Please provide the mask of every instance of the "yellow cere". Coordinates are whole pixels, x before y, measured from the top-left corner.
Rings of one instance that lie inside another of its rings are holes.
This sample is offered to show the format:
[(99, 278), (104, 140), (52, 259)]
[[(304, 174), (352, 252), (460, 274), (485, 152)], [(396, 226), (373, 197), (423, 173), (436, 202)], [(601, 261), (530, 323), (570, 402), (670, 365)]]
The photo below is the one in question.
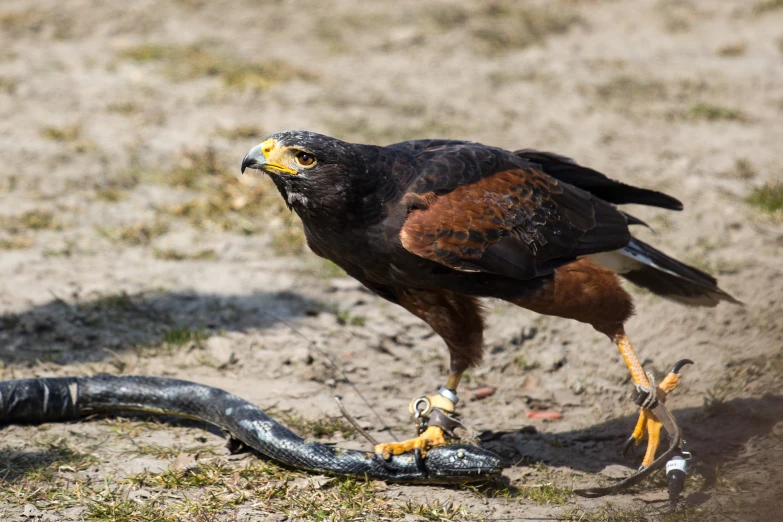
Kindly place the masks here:
[(296, 176), (297, 171), (283, 164), (283, 161), (288, 147), (277, 148), (277, 140), (271, 139), (261, 143), (261, 149), (267, 161), (266, 167), (275, 170)]
[(276, 145), (276, 140), (270, 138), (261, 144), (261, 148), (264, 155), (269, 161), (271, 152), (275, 149)]

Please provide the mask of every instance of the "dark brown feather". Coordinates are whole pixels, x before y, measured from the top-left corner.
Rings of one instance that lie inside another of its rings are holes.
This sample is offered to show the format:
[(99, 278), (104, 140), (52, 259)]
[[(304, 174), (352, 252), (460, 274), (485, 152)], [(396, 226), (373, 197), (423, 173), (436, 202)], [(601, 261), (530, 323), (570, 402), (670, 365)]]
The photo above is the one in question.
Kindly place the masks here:
[(611, 335), (617, 331), (633, 313), (633, 306), (631, 297), (623, 288), (617, 275), (612, 271), (600, 266), (589, 258), (584, 258), (556, 270), (553, 277), (546, 282), (540, 289), (524, 297), (512, 301), (518, 305), (541, 314), (567, 318), (590, 324), (600, 332)]
[(529, 149), (515, 150), (515, 154), (538, 165), (547, 174), (559, 180), (587, 191), (606, 201), (616, 204), (626, 204), (633, 203), (653, 206), (676, 210), (682, 210), (684, 205), (678, 200), (660, 192), (631, 186), (621, 182), (613, 180), (595, 170), (581, 166), (570, 158), (552, 153), (537, 151)]
[(406, 309), (430, 325), (434, 331), (444, 339), (451, 355), (450, 370), (457, 372), (461, 372), (480, 363), (483, 353), (483, 310), (476, 298), (447, 291), (428, 291), (398, 288), (396, 292), (397, 302)]

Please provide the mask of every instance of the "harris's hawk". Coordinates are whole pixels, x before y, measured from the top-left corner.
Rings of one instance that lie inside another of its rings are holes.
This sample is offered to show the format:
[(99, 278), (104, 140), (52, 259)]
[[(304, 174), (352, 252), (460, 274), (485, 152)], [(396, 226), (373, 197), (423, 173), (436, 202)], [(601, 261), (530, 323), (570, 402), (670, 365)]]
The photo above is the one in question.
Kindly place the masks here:
[[(618, 182), (560, 155), (524, 149), (513, 152), (472, 142), (445, 140), (416, 140), (385, 146), (352, 144), (312, 132), (288, 131), (275, 134), (249, 151), (242, 163), (242, 173), (249, 167), (269, 174), (288, 206), (300, 215), (309, 247), (318, 255), (331, 260), (379, 296), (400, 305), (429, 324), (444, 340), (450, 353), (450, 376), (437, 395), (412, 400), (410, 410), (420, 420), (420, 435), (415, 439), (378, 445), (374, 451), (381, 456), (426, 450), (445, 443), (457, 401), (456, 390), (463, 372), (482, 361), (484, 324), (478, 297), (496, 297), (542, 314), (579, 320), (607, 335), (618, 347), (638, 388), (662, 400), (680, 381), (675, 369), (654, 390), (623, 329), (633, 311), (632, 297), (622, 288), (617, 274), (664, 297), (689, 305), (716, 306), (721, 300), (737, 302), (718, 287), (715, 278), (666, 255), (632, 236), (628, 226), (643, 223), (615, 207), (629, 202), (680, 211), (683, 204), (668, 195)], [(648, 445), (643, 467), (654, 461), (662, 422), (644, 405), (630, 441), (639, 443), (647, 433)]]

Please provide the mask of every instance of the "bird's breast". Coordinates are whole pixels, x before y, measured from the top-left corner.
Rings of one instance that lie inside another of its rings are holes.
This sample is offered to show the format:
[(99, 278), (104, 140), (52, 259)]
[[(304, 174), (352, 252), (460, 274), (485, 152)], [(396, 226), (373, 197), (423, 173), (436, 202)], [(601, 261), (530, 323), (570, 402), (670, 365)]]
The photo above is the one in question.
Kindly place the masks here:
[(390, 238), (386, 230), (381, 226), (364, 227), (360, 226), (353, 227), (331, 226), (323, 222), (318, 223), (305, 223), (304, 229), (308, 245), (314, 253), (330, 260), (347, 271), (350, 275), (356, 275), (357, 268), (361, 267), (362, 277), (378, 282), (388, 280), (392, 264), (401, 254), (399, 240), (395, 241), (393, 233)]

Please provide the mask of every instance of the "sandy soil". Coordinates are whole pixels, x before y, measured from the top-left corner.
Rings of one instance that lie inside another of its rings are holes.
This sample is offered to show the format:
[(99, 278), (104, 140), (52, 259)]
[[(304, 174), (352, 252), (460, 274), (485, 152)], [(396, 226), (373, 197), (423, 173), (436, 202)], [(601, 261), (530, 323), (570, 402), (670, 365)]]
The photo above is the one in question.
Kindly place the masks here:
[[(531, 147), (560, 152), (626, 182), (667, 191), (687, 204), (681, 214), (646, 208), (631, 209), (656, 230), (638, 232), (643, 239), (719, 277), (722, 287), (746, 304), (708, 309), (684, 308), (633, 288), (638, 312), (627, 329), (647, 367), (660, 375), (678, 358), (696, 360), (671, 402), (695, 459), (680, 520), (772, 520), (783, 505), (783, 394), (783, 225), (745, 201), (752, 188), (781, 178), (783, 124), (783, 3), (772, 1), (571, 0), (477, 5), (457, 2), (274, 2), (175, 0), (120, 2), (5, 0), (0, 7), (0, 150), (0, 377), (5, 378), (110, 372), (174, 376), (218, 386), (299, 421), (339, 415), (332, 396), (341, 395), (349, 409), (378, 438), (390, 437), (345, 380), (346, 375), (398, 435), (411, 433), (406, 408), (412, 396), (430, 392), (443, 380), (448, 359), (443, 345), (418, 319), (368, 293), (307, 251), (295, 220), (283, 211), (269, 180), (233, 177), (245, 152), (270, 132), (299, 127), (354, 141), (386, 143), (409, 138), (454, 137), (511, 148)], [(640, 454), (624, 460), (616, 452), (635, 422), (627, 372), (613, 345), (585, 325), (535, 315), (507, 304), (491, 302), (485, 365), (469, 373), (464, 389), (495, 385), (497, 393), (481, 401), (466, 401), (462, 410), (470, 427), (514, 465), (504, 473), (510, 489), (493, 498), (492, 490), (383, 486), (372, 491), (387, 505), (406, 512), (408, 519), (657, 520), (667, 503), (661, 479), (622, 495), (590, 501), (568, 494), (568, 489), (608, 481), (639, 465)], [(74, 424), (7, 428), (2, 431), (0, 517), (4, 520), (281, 520), (316, 516), (294, 507), (279, 511), (251, 495), (206, 512), (180, 511), (179, 498), (202, 502), (198, 488), (147, 489), (128, 479), (137, 473), (160, 474), (189, 454), (234, 466), (218, 434), (192, 423), (104, 419)], [(155, 503), (158, 515), (99, 510), (120, 502)], [(529, 420), (525, 412), (543, 407), (563, 412), (560, 421)], [(335, 434), (325, 439), (363, 448), (362, 438)], [(345, 518), (338, 510), (319, 517)]]

